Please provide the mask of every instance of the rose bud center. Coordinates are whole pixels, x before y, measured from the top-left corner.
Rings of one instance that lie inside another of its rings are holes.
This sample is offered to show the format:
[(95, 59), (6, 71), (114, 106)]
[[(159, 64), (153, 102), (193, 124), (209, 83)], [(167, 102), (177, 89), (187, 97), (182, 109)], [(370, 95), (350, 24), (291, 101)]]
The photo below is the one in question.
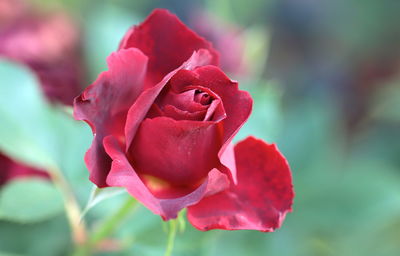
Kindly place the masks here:
[(194, 101), (203, 105), (208, 105), (212, 102), (213, 98), (206, 92), (202, 92), (201, 90), (195, 90)]

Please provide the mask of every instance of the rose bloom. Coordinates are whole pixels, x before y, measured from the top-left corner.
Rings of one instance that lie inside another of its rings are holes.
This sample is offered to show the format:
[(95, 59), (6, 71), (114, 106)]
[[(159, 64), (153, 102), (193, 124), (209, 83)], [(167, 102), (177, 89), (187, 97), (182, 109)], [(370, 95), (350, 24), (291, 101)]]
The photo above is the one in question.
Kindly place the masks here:
[(0, 56), (25, 64), (35, 72), (39, 79), (44, 93), (50, 101), (71, 105), (73, 102), (73, 98), (79, 94), (82, 88), (83, 66), (81, 61), (80, 50), (79, 34), (76, 27), (68, 16), (63, 13), (53, 13), (50, 15), (37, 15), (21, 1), (13, 0), (3, 0), (0, 4)]
[(28, 166), (17, 162), (11, 159), (5, 155), (0, 152), (0, 186), (1, 186), (12, 180), (19, 178), (30, 177), (38, 177), (42, 178), (49, 179), (49, 178), (48, 174), (44, 171), (34, 168)]
[(93, 143), (84, 158), (90, 173), (90, 180), (99, 187), (125, 187), (130, 194), (165, 220), (176, 218), (179, 210), (188, 207), (188, 220), (199, 230), (219, 229), (251, 229), (263, 231), (272, 231), (280, 226), (287, 212), (291, 210), (292, 201), (294, 196), (288, 163), (276, 147), (255, 138), (250, 137), (234, 146), (232, 142), (233, 137), (248, 118), (252, 108), (252, 99), (247, 92), (239, 90), (238, 83), (229, 79), (218, 66), (218, 54), (210, 43), (187, 28), (176, 16), (165, 10), (154, 10), (143, 23), (130, 29), (120, 43), (119, 50), (111, 54), (107, 60), (109, 70), (100, 74), (97, 80), (74, 100), (74, 114), (77, 119), (86, 121), (94, 131)]

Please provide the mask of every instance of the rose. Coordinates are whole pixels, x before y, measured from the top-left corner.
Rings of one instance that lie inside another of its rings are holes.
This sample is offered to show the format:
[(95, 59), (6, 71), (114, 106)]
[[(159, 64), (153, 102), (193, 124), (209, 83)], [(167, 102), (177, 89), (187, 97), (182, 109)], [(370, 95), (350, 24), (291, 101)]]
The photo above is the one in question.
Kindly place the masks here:
[(190, 30), (175, 16), (165, 10), (155, 10), (141, 25), (133, 27), (123, 39), (118, 50), (107, 59), (109, 70), (100, 74), (97, 80), (75, 99), (74, 108), (75, 118), (86, 121), (93, 130), (94, 140), (85, 157), (91, 181), (100, 187), (114, 186), (125, 187), (130, 194), (165, 220), (175, 218), (180, 210), (188, 206), (189, 221), (202, 231), (214, 228), (231, 229), (251, 229), (270, 231), (279, 226), (285, 215), (291, 208), (293, 195), (290, 172), (287, 162), (274, 146), (250, 137), (234, 147), (231, 140), (250, 115), (253, 102), (249, 94), (238, 89), (237, 82), (230, 80), (218, 67), (218, 54), (209, 43)]
[(32, 10), (26, 7), (23, 1), (13, 0), (0, 3), (0, 57), (4, 57), (24, 64), (33, 70), (40, 80), (41, 85), (44, 93), (50, 101), (70, 105), (73, 103), (73, 98), (77, 96), (82, 88), (81, 80), (83, 67), (80, 55), (80, 47), (78, 33), (77, 29), (69, 17), (62, 13), (57, 13), (49, 15), (35, 15)]
[(12, 180), (17, 178), (28, 177), (39, 177), (47, 179), (49, 179), (47, 172), (22, 164), (13, 160), (0, 152), (0, 186)]

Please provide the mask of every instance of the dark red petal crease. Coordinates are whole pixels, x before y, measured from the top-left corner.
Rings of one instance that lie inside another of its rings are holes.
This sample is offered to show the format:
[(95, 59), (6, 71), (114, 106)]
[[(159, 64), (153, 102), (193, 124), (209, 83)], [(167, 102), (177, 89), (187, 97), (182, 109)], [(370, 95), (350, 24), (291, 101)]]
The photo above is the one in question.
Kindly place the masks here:
[(164, 220), (168, 220), (172, 218), (176, 218), (179, 211), (188, 206), (195, 204), (205, 196), (214, 194), (229, 187), (229, 181), (227, 176), (216, 169), (211, 170), (203, 183), (191, 193), (181, 197), (164, 199), (157, 198), (153, 195), (140, 178), (127, 159), (122, 145), (118, 142), (116, 138), (112, 136), (109, 136), (104, 139), (104, 145), (107, 152), (113, 160), (111, 170), (107, 178), (107, 183), (109, 186), (124, 187), (127, 189), (128, 193), (138, 200), (151, 210), (154, 214), (161, 215)]
[(250, 137), (235, 145), (235, 152), (237, 168), (238, 181), (237, 185), (231, 184), (230, 188), (224, 191), (209, 197), (203, 199), (199, 203), (188, 208), (188, 218), (191, 224), (201, 230), (219, 229), (234, 230), (246, 229), (270, 232), (279, 227), (284, 219), (287, 212), (291, 211), (294, 194), (293, 190), (291, 174), (287, 161), (274, 144), (267, 144), (260, 140)]
[(95, 136), (91, 146), (85, 156), (85, 161), (90, 173), (90, 180), (98, 186), (102, 187), (106, 186), (106, 178), (111, 166), (111, 160), (104, 150), (102, 141), (105, 136), (112, 134), (119, 138), (124, 138), (124, 128), (127, 112), (142, 90), (143, 81), (146, 71), (147, 57), (137, 49), (129, 49), (125, 50), (120, 50), (110, 55), (107, 60), (109, 71), (103, 72), (94, 83), (87, 88), (81, 95), (75, 98), (74, 107), (74, 117), (78, 120), (84, 120), (90, 125)]
[(140, 49), (145, 55), (149, 57), (149, 65), (147, 78), (149, 87), (153, 86), (162, 80), (165, 75), (177, 68), (191, 56), (193, 52), (202, 49), (208, 49), (212, 57), (210, 64), (214, 65), (218, 65), (218, 61), (219, 57), (217, 52), (213, 48), (210, 42), (199, 36), (191, 30), (179, 20), (177, 16), (166, 10), (160, 9), (156, 9), (150, 14), (144, 22), (137, 26), (132, 27), (127, 33), (121, 42), (120, 49), (125, 49), (134, 47)]

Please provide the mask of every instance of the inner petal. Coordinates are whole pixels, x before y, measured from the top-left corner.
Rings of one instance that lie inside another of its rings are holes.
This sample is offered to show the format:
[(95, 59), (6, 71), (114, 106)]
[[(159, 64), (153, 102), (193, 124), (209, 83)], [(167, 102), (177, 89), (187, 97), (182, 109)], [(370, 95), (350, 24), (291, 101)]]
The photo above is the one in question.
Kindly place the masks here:
[(206, 92), (204, 92), (200, 90), (195, 90), (194, 99), (194, 101), (203, 105), (210, 105), (213, 100), (213, 98)]
[(189, 90), (179, 93), (169, 90), (157, 100), (157, 102), (158, 106), (162, 109), (167, 105), (172, 105), (179, 109), (190, 112), (195, 112), (208, 109), (208, 105), (204, 105), (199, 102), (195, 102), (195, 91), (197, 90), (192, 89), (194, 90)]
[(136, 135), (129, 151), (130, 161), (139, 175), (149, 175), (155, 177), (175, 186), (184, 186), (191, 187), (200, 183), (207, 175), (209, 171), (218, 165), (218, 152), (221, 146), (219, 133), (216, 124), (209, 122), (178, 121), (165, 117), (158, 117), (153, 119), (147, 119), (143, 121)]

